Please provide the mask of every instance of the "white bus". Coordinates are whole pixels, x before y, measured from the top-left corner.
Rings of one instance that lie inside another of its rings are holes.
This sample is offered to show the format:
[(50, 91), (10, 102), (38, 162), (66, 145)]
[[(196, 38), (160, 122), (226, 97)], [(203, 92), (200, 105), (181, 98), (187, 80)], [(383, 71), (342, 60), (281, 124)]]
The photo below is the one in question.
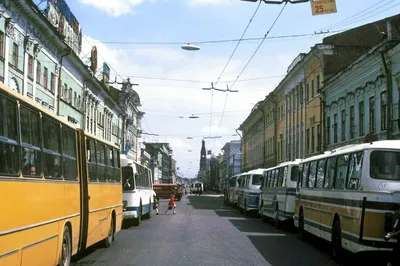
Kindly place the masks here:
[(377, 250), (389, 250), (394, 247), (395, 242), (385, 242), (383, 238), (386, 233), (391, 231), (394, 218), (394, 211), (399, 211), (400, 191), (400, 141), (391, 140), (347, 146), (306, 159), (298, 165), (301, 171), (297, 187), (296, 199), (295, 224), (299, 229), (302, 237), (306, 236), (308, 232), (331, 242), (332, 248), (332, 256), (340, 258), (342, 248), (354, 253), (362, 251)]
[(190, 192), (194, 194), (202, 194), (204, 191), (204, 186), (203, 182), (196, 181), (196, 182), (191, 184), (190, 188)]
[(260, 210), (259, 212), (264, 222), (268, 217), (274, 219), (276, 228), (279, 228), (281, 221), (288, 221), (293, 220), (295, 209), (295, 203), (296, 187), (299, 169), (298, 166), (301, 161), (300, 159), (297, 160), (283, 163), (275, 167), (270, 168), (263, 173), (264, 177), (261, 187), (260, 206)]
[(230, 177), (227, 181), (227, 186), (225, 198), (225, 202), (229, 205), (231, 205), (235, 207), (237, 207), (237, 203), (239, 194), (239, 177), (244, 174), (237, 174), (237, 175)]
[(153, 180), (151, 170), (144, 166), (136, 163), (131, 160), (123, 159), (121, 157), (122, 169), (122, 174), (123, 180), (122, 184), (123, 188), (123, 216), (124, 220), (133, 220), (135, 226), (139, 226), (143, 217), (149, 219), (151, 218), (151, 213), (154, 206), (154, 201)]
[(263, 172), (267, 169), (256, 169), (251, 171), (240, 174), (238, 181), (239, 184), (238, 189), (239, 196), (238, 194), (237, 206), (246, 214), (250, 211), (258, 211), (260, 195), (260, 189), (263, 176)]

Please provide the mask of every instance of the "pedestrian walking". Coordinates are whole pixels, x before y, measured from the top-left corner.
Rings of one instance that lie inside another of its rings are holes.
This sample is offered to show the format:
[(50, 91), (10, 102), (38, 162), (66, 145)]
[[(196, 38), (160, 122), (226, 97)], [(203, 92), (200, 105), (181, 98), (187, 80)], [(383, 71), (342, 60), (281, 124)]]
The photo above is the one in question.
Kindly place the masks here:
[(170, 199), (168, 203), (168, 207), (166, 211), (165, 212), (166, 215), (168, 212), (168, 210), (173, 210), (173, 214), (176, 214), (175, 208), (176, 209), (175, 197), (175, 193), (173, 192), (171, 192), (170, 197)]
[(158, 211), (159, 205), (159, 200), (160, 200), (159, 198), (153, 190), (154, 204), (154, 210), (156, 211), (156, 215), (159, 215), (159, 209)]

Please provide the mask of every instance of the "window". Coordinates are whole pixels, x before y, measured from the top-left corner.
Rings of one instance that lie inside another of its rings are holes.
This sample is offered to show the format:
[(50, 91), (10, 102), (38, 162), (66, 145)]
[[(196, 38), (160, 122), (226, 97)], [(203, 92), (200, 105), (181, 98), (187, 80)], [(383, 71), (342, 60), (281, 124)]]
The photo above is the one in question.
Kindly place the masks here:
[(364, 128), (364, 112), (365, 110), (364, 105), (364, 101), (360, 101), (362, 102), (359, 102), (359, 136), (363, 136), (365, 135)]
[(15, 43), (13, 43), (12, 59), (12, 63), (15, 67), (16, 68), (18, 69), (18, 65), (19, 53), (19, 46)]
[(342, 110), (341, 113), (341, 140), (344, 141), (346, 140), (346, 134), (345, 136), (346, 128), (346, 114), (345, 110)]
[(349, 173), (348, 176), (349, 176), (347, 185), (347, 189), (357, 190), (359, 189), (361, 176), (362, 170), (363, 152), (357, 152), (359, 153), (354, 153), (350, 155)]
[(340, 155), (339, 157), (338, 155), (336, 174), (335, 185), (335, 189), (344, 189), (345, 185), (347, 172), (349, 157), (349, 155)]
[(116, 182), (120, 182), (121, 178), (120, 168), (120, 164), (119, 157), (120, 159), (119, 151), (117, 149), (113, 149), (113, 156), (114, 164), (113, 162), (114, 168), (114, 179)]
[(315, 94), (314, 79), (311, 81), (311, 98), (314, 98)]
[(54, 94), (55, 90), (55, 78), (56, 80), (55, 75), (54, 73), (51, 73), (50, 88), (52, 93), (53, 92)]
[(333, 185), (333, 180), (335, 179), (336, 171), (336, 165), (337, 157), (331, 157), (327, 159), (326, 166), (326, 173), (324, 183), (324, 189), (331, 189)]
[(375, 124), (375, 101), (374, 97), (371, 97), (369, 100), (369, 133), (374, 133), (376, 129)]
[(307, 140), (306, 138), (307, 153), (310, 153), (310, 130), (308, 127), (307, 132), (307, 137), (306, 135)]
[(74, 97), (73, 106), (76, 107), (78, 106), (77, 101), (77, 93), (78, 92), (74, 91)]
[(388, 151), (372, 151), (370, 157), (370, 176), (375, 179), (394, 180), (400, 180), (400, 152)]
[(387, 95), (386, 91), (385, 91), (381, 93), (381, 130), (386, 130), (387, 128)]
[(252, 178), (252, 185), (261, 185), (262, 175), (253, 175)]
[(67, 101), (68, 101), (68, 86), (65, 82), (64, 84), (63, 95), (63, 99)]
[(310, 89), (309, 82), (306, 86), (306, 101), (308, 101), (310, 97)]
[(308, 173), (309, 167), (309, 163), (304, 163), (306, 164), (303, 164), (302, 174), (301, 187), (307, 187), (308, 179)]
[(316, 127), (312, 126), (311, 133), (311, 152), (312, 154), (315, 150), (315, 128)]
[(19, 153), (19, 148), (17, 126), (17, 107), (16, 102), (9, 99), (0, 94), (0, 163), (0, 174), (11, 175), (18, 175), (20, 166)]
[(291, 169), (291, 179), (289, 180), (294, 181), (298, 181), (299, 169), (299, 167), (297, 166), (292, 166)]
[(287, 166), (283, 168), (283, 171), (281, 171), (283, 174), (282, 186), (286, 186), (286, 183), (288, 175), (288, 166)]
[(355, 137), (355, 131), (354, 133), (355, 125), (355, 117), (354, 106), (353, 104), (350, 108), (350, 122), (349, 135), (350, 133), (349, 138), (351, 139)]
[(316, 80), (317, 85), (316, 83), (317, 89), (317, 93), (319, 93), (320, 87), (320, 76), (319, 73), (316, 77), (317, 81)]
[(31, 79), (33, 79), (33, 57), (32, 55), (28, 55), (28, 77)]
[(6, 57), (4, 56), (5, 54), (5, 37), (4, 32), (0, 31), (0, 57), (2, 58)]
[(25, 106), (21, 106), (20, 109), (21, 136), (22, 142), (22, 162), (23, 164), (22, 169), (24, 176), (31, 176), (40, 177), (42, 170), (41, 162), (40, 139), (40, 125), (39, 121), (40, 121), (39, 113), (33, 111)]
[(73, 180), (77, 180), (77, 170), (76, 147), (76, 136), (74, 131), (63, 127), (62, 134), (63, 157), (63, 173), (64, 179)]
[(41, 84), (41, 64), (38, 60), (37, 62), (36, 75), (37, 80), (35, 81), (39, 84)]
[(136, 188), (135, 179), (133, 173), (133, 168), (129, 166), (127, 167), (123, 167), (122, 169), (123, 185), (123, 189), (124, 191), (129, 190), (133, 190)]
[[(284, 168), (280, 168), (279, 171), (277, 181), (277, 187), (282, 187), (283, 183), (284, 170), (285, 172)], [(287, 170), (286, 171), (287, 173)]]
[(98, 178), (100, 182), (105, 182), (107, 173), (106, 172), (105, 155), (105, 145), (99, 142), (97, 142), (96, 150), (96, 154), (98, 171)]
[(324, 182), (325, 171), (326, 163), (327, 160), (326, 159), (322, 159), (318, 161), (317, 172), (316, 184), (316, 188), (323, 188)]
[(62, 173), (61, 172), (61, 163), (60, 130), (60, 124), (45, 117), (42, 120), (43, 133), (44, 169), (44, 174), (46, 178), (60, 178)]
[(48, 87), (48, 70), (45, 66), (44, 68), (43, 81), (43, 85), (46, 90)]
[(68, 103), (71, 104), (72, 104), (73, 94), (72, 88), (69, 88), (68, 97)]
[(308, 180), (308, 188), (314, 188), (315, 186), (317, 166), (317, 161), (314, 161), (310, 163), (309, 177)]
[(338, 113), (334, 114), (334, 119), (333, 123), (335, 124), (333, 124), (334, 138), (333, 143), (337, 143), (338, 141), (338, 121), (337, 114)]
[(87, 138), (86, 141), (87, 148), (88, 166), (88, 173), (90, 181), (97, 181), (97, 167), (96, 152), (95, 141), (92, 139)]

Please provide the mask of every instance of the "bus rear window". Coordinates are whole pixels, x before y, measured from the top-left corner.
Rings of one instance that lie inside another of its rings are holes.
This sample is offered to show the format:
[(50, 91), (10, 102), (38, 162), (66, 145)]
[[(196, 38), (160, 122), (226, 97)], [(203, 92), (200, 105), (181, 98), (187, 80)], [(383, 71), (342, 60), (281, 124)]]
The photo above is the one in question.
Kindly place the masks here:
[(382, 151), (372, 151), (370, 157), (370, 177), (377, 179), (396, 180), (400, 180), (400, 152)]
[(253, 175), (252, 180), (252, 185), (261, 185), (262, 181), (263, 175)]
[(135, 188), (135, 180), (132, 167), (123, 167), (122, 170), (122, 174), (123, 180), (122, 185), (123, 183), (123, 190), (134, 190)]

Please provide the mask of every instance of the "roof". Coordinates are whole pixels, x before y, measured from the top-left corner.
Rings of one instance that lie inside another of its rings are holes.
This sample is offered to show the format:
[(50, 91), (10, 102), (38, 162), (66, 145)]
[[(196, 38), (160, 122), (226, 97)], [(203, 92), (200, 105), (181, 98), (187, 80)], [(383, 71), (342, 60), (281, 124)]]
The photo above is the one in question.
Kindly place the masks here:
[(346, 154), (361, 151), (374, 149), (391, 150), (398, 150), (400, 153), (400, 140), (381, 140), (383, 141), (379, 141), (368, 143), (356, 144), (344, 146), (330, 151), (327, 151), (323, 154), (317, 155), (303, 160), (301, 163), (304, 163), (312, 161), (337, 155)]

